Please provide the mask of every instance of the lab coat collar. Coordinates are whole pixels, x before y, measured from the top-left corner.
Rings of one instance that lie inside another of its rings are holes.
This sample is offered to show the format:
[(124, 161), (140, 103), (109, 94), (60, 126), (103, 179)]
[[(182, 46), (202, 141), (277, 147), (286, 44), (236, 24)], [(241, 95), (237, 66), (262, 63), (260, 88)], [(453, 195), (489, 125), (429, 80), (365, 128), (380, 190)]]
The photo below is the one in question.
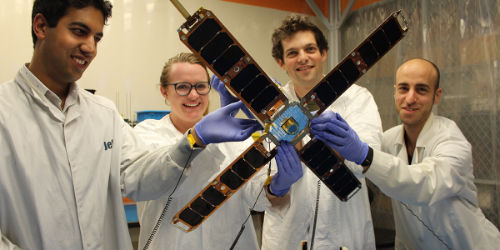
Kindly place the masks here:
[(68, 95), (66, 98), (66, 102), (63, 111), (66, 115), (66, 118), (65, 123), (68, 123), (74, 120), (78, 117), (80, 116), (81, 112), (80, 103), (80, 98), (79, 93), (80, 89), (76, 83), (71, 83)]
[[(428, 133), (431, 127), (434, 120), (434, 116), (432, 112), (431, 113), (418, 136), (415, 148), (412, 159), (412, 163), (420, 163), (423, 159), (423, 155), (425, 148), (425, 143), (429, 141), (433, 135), (432, 133)], [(404, 138), (404, 125), (401, 125), (401, 130), (395, 140), (394, 145), (398, 152), (404, 149), (404, 154), (401, 158), (406, 160), (407, 158), (406, 148)]]
[(69, 117), (64, 117), (68, 114), (69, 107), (79, 103), (79, 96), (78, 94), (79, 90), (78, 86), (74, 83), (70, 83), (70, 89), (66, 101), (65, 106), (63, 110), (60, 108), (62, 100), (53, 92), (49, 89), (28, 69), (27, 64), (25, 64), (19, 71), (16, 76), (16, 80), (21, 88), (27, 93), (32, 96), (34, 100), (42, 106), (56, 119), (62, 122), (70, 122), (65, 118), (70, 118), (72, 121), (76, 116), (73, 114), (76, 112), (71, 112)]
[(34, 76), (27, 66), (29, 64), (25, 64), (19, 71), (16, 76), (16, 80), (24, 91), (28, 93), (33, 97), (41, 102), (46, 105), (46, 95), (49, 90), (36, 76)]
[(418, 139), (417, 137), (416, 147), (424, 147), (424, 143), (429, 141), (433, 135), (432, 133), (429, 133), (430, 128), (431, 128), (434, 121), (434, 116), (432, 112), (431, 112), (424, 126), (419, 134)]
[(417, 163), (418, 163), (422, 162), (424, 157), (425, 145), (432, 139), (431, 137), (435, 136), (430, 130), (434, 121), (434, 116), (432, 112), (431, 112), (424, 126), (418, 136), (412, 162)]

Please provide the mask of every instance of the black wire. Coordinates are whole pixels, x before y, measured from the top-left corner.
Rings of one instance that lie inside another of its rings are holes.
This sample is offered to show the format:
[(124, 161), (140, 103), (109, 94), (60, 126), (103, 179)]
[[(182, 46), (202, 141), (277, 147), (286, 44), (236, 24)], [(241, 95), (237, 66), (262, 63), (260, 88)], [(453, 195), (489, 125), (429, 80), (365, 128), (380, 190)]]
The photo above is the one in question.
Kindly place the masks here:
[(408, 207), (407, 204), (404, 203), (400, 201), (401, 204), (418, 220), (433, 234), (436, 238), (437, 239), (443, 244), (447, 247), (447, 249), (451, 250), (453, 249), (433, 231), (430, 227), (425, 224), (423, 220)]
[(317, 195), (316, 199), (314, 216), (312, 234), (311, 239), (310, 250), (314, 250), (313, 249), (315, 237), (315, 233), (317, 224), (317, 220), (319, 207), (320, 193), (321, 182), (322, 181), (318, 180), (317, 189)]
[(191, 150), (191, 151), (185, 165), (184, 166), (182, 171), (173, 190), (169, 195), (166, 203), (163, 209), (161, 214), (156, 223), (146, 243), (144, 246), (143, 250), (147, 250), (152, 242), (152, 241), (160, 226), (165, 216), (171, 201), (174, 199), (171, 197), (178, 187), (179, 184), (185, 170), (187, 166), (192, 155), (193, 150)]
[(230, 250), (233, 250), (241, 235), (245, 228), (245, 224), (244, 226), (245, 223), (243, 223), (242, 227), (241, 227), (239, 232), (235, 239), (230, 247)]
[(244, 231), (246, 222), (247, 222), (251, 215), (251, 212), (255, 206), (261, 194), (264, 189), (264, 187), (262, 187), (253, 205), (250, 209), (250, 211), (248, 215), (242, 224), (242, 225), (238, 234), (232, 244), (230, 248), (228, 249), (233, 250), (240, 237), (243, 232)]
[[(242, 224), (239, 232), (235, 239), (234, 238), (233, 242), (230, 247), (229, 250), (233, 250), (240, 237), (243, 232), (244, 231), (246, 222), (247, 222), (251, 215), (251, 212), (256, 205), (257, 202), (264, 189), (264, 185), (259, 192), (259, 193), (253, 205), (250, 209), (250, 211), (248, 215)], [(271, 161), (269, 161), (268, 166), (268, 176), (270, 175), (271, 167)], [(268, 143), (268, 151), (270, 151), (270, 143)]]

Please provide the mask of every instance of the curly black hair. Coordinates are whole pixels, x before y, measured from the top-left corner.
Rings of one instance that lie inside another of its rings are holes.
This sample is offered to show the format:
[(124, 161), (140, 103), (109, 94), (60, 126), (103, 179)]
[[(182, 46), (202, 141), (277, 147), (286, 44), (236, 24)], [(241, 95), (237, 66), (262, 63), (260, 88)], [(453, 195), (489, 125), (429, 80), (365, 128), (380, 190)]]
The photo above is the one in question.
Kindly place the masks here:
[[(106, 23), (108, 18), (111, 17), (112, 11), (112, 4), (107, 0), (35, 0), (33, 5), (32, 16), (32, 25), (36, 14), (41, 13), (48, 22), (49, 27), (53, 27), (57, 26), (58, 21), (64, 16), (69, 8), (81, 9), (89, 6), (93, 6), (102, 12), (104, 19), (104, 23)], [(32, 32), (33, 46), (35, 46), (37, 39), (32, 26)]]

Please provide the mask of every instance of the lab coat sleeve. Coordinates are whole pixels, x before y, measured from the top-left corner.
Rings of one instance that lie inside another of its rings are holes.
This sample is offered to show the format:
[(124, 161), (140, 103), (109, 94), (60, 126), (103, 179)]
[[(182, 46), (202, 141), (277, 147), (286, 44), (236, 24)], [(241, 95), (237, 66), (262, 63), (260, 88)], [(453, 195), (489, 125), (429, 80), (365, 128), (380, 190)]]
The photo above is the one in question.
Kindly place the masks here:
[[(178, 184), (177, 188), (171, 197), (193, 196), (193, 189), (201, 188), (206, 184), (208, 179), (219, 170), (219, 166), (221, 165), (225, 158), (223, 154), (219, 149), (219, 144), (210, 144), (190, 162), (189, 166), (184, 170), (183, 174), (186, 178), (183, 182)], [(158, 120), (147, 120), (140, 123), (133, 128), (134, 133), (141, 138), (148, 148), (153, 150), (161, 148), (165, 146), (170, 146), (183, 139), (181, 135), (173, 125), (164, 119)]]
[(355, 93), (349, 95), (350, 99), (344, 103), (346, 105), (345, 109), (345, 114), (341, 114), (348, 123), (356, 132), (361, 140), (369, 145), (373, 148), (377, 149), (381, 149), (382, 126), (380, 117), (377, 106), (373, 97), (367, 89), (359, 87)]
[[(360, 139), (374, 149), (381, 149), (382, 126), (380, 117), (377, 106), (373, 97), (367, 89), (355, 85), (351, 91), (346, 95), (346, 99), (341, 106), (339, 111), (343, 117), (358, 135)], [(362, 167), (352, 162), (346, 160), (345, 163), (358, 178), (365, 178), (362, 174)]]
[(195, 194), (199, 192), (207, 185), (209, 180), (219, 171), (219, 166), (224, 162), (225, 156), (221, 153), (216, 144), (209, 144), (203, 151), (203, 153), (201, 153), (190, 163), (188, 167), (183, 174), (185, 178), (182, 183), (179, 183), (178, 187), (174, 193), (173, 193), (172, 197), (180, 197), (189, 196), (190, 198), (194, 198)]
[(1, 229), (0, 231), (0, 250), (16, 250), (21, 249), (10, 241), (6, 236), (2, 234)]
[(161, 196), (172, 192), (176, 186), (183, 182), (186, 177), (182, 172), (190, 163), (203, 149), (192, 149), (185, 137), (184, 137), (176, 143), (170, 146), (166, 146), (155, 149), (146, 146), (142, 140), (134, 133), (128, 124), (123, 122), (122, 129), (122, 133), (123, 139), (120, 165), (121, 185), (122, 195), (130, 198), (136, 201), (141, 201), (157, 199)]
[(468, 142), (456, 137), (444, 139), (437, 143), (432, 150), (432, 155), (425, 158), (420, 163), (408, 165), (397, 157), (378, 150), (374, 150), (374, 156), (372, 164), (366, 173), (366, 177), (379, 187), (384, 193), (392, 198), (415, 205), (430, 205), (453, 196), (463, 196), (474, 203), (474, 195), (466, 192), (471, 189), (466, 188), (468, 172), (472, 169), (472, 162), (471, 147)]

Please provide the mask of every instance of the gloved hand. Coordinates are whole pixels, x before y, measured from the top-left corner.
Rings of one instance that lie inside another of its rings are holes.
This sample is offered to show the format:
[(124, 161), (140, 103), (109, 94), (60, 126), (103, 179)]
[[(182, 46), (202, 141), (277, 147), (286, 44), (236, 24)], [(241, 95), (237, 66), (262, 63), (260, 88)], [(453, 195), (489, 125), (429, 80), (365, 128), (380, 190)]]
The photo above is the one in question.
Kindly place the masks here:
[[(213, 75), (211, 79), (210, 84), (214, 90), (215, 89), (219, 94), (220, 98), (220, 103), (221, 107), (223, 107), (227, 106), (227, 105), (235, 102), (240, 101), (237, 97), (233, 96), (226, 88), (223, 82), (215, 75)], [(248, 108), (245, 105), (243, 109), (242, 107), (242, 110), (248, 118), (253, 119), (255, 118)]]
[(237, 102), (232, 103), (213, 112), (204, 117), (202, 120), (195, 124), (195, 132), (198, 137), (205, 145), (213, 143), (232, 141), (241, 141), (249, 137), (254, 132), (262, 129), (262, 126), (255, 120), (234, 118), (239, 109), (244, 107), (244, 104), (240, 101)]
[(302, 165), (297, 153), (293, 145), (286, 141), (281, 141), (279, 146), (277, 148), (277, 153), (275, 157), (276, 162), (278, 167), (278, 172), (274, 176), (271, 181), (270, 186), (271, 192), (277, 196), (282, 196), (286, 194), (289, 190), (292, 184), (299, 180), (303, 175), (302, 169)]
[(359, 165), (363, 162), (367, 155), (368, 151), (368, 145), (360, 140), (357, 134), (339, 114), (331, 111), (327, 111), (316, 117), (311, 120), (311, 133), (313, 134), (319, 139), (323, 141), (342, 155), (346, 159)]

